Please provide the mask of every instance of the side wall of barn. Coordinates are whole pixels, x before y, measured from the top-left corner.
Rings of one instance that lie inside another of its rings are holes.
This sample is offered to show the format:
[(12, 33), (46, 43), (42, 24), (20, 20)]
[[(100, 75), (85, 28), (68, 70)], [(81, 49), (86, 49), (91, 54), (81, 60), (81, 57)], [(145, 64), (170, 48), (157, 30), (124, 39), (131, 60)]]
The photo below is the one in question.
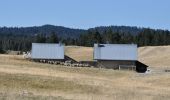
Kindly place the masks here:
[(128, 69), (135, 70), (136, 66), (135, 61), (117, 61), (113, 60), (115, 61), (103, 60), (98, 60), (97, 62), (97, 66), (96, 67), (102, 68), (115, 69)]

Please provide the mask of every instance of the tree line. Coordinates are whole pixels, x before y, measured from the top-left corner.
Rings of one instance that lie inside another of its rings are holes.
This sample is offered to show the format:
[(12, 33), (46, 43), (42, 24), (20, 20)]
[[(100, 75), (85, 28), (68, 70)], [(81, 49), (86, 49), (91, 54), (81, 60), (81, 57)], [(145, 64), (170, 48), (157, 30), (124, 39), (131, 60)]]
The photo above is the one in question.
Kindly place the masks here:
[(92, 30), (88, 30), (85, 34), (81, 34), (78, 38), (66, 38), (58, 37), (58, 35), (54, 32), (53, 31), (49, 34), (51, 35), (42, 34), (38, 34), (31, 36), (25, 35), (5, 34), (1, 34), (0, 41), (0, 53), (3, 53), (8, 50), (23, 51), (30, 51), (31, 49), (31, 44), (34, 43), (58, 43), (60, 42), (66, 45), (71, 45), (86, 46), (91, 47), (95, 44), (93, 43), (101, 43), (120, 44), (138, 44), (138, 46), (155, 46), (166, 45), (170, 45), (170, 32), (166, 30), (155, 30), (147, 28), (148, 29), (143, 29), (140, 33), (136, 34), (132, 34), (128, 32), (112, 31), (112, 29), (108, 29), (101, 32), (96, 29)]
[(109, 30), (105, 30), (103, 33), (99, 33), (98, 30), (88, 31), (88, 33), (80, 36), (79, 43), (79, 45), (84, 46), (90, 46), (90, 47), (94, 45), (94, 43), (102, 43), (119, 44), (138, 44), (138, 46), (157, 46), (166, 45), (170, 45), (170, 32), (166, 30), (155, 30), (147, 28), (148, 29), (145, 29), (138, 34), (135, 35), (130, 33), (119, 32), (113, 32), (110, 28)]

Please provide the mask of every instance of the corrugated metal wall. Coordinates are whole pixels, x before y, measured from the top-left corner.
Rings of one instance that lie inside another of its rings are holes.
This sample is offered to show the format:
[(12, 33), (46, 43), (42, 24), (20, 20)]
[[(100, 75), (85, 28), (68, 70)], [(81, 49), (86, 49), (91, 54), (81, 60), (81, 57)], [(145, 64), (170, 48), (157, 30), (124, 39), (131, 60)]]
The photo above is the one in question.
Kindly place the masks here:
[(96, 44), (94, 46), (94, 59), (99, 60), (137, 60), (137, 45), (133, 44), (98, 44), (100, 45)]
[(41, 43), (32, 43), (32, 47), (31, 56), (32, 59), (64, 59), (64, 46), (60, 44), (55, 44)]

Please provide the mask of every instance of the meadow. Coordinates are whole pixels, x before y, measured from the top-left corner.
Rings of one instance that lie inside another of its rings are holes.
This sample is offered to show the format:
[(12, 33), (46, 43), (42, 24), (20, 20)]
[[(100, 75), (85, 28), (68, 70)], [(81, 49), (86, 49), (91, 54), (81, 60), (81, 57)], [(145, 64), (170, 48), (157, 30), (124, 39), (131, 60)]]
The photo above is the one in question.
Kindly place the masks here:
[[(166, 72), (164, 71), (170, 69), (170, 53), (170, 49), (169, 45), (164, 47), (142, 47), (138, 49), (139, 60), (149, 65), (151, 72), (146, 74), (138, 73), (134, 71), (121, 71), (109, 69), (78, 67), (70, 67), (58, 65), (54, 65), (38, 63), (33, 62), (26, 60), (20, 55), (0, 55), (0, 100), (170, 100), (170, 72)], [(86, 47), (66, 47), (66, 55), (67, 55), (79, 61), (82, 60), (92, 60), (93, 49)]]

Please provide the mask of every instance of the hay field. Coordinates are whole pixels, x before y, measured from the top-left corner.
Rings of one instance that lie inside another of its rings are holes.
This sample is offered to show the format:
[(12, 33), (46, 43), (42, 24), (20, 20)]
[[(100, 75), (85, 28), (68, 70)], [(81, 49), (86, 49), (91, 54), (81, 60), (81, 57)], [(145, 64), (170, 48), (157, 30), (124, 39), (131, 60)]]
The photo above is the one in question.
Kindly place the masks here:
[[(159, 73), (141, 74), (129, 71), (118, 71), (105, 69), (89, 68), (77, 68), (55, 65), (44, 64), (31, 62), (23, 59), (22, 56), (10, 55), (0, 55), (0, 100), (170, 100), (170, 73), (164, 73), (166, 72)], [(151, 54), (160, 51), (159, 48), (154, 48), (159, 51), (150, 50), (152, 51), (148, 50), (153, 48), (148, 47), (144, 48), (139, 48), (139, 59), (144, 61), (149, 64), (154, 66), (154, 61), (160, 57), (164, 59), (160, 54), (158, 58)], [(69, 50), (65, 54), (75, 54), (78, 52), (74, 51), (74, 47), (69, 47), (73, 50)], [(81, 60), (80, 52), (82, 51), (79, 46), (79, 53), (77, 59)], [(90, 48), (86, 48), (86, 53), (89, 54), (92, 49)], [(148, 60), (150, 55), (151, 55), (152, 60)], [(167, 64), (168, 66), (168, 62), (165, 62), (163, 66)], [(92, 55), (88, 55), (85, 57), (89, 57)], [(88, 58), (82, 58), (86, 60)], [(165, 50), (166, 51), (168, 52), (170, 50)], [(159, 68), (159, 64), (158, 66), (155, 67)], [(166, 48), (169, 49), (169, 47)]]

